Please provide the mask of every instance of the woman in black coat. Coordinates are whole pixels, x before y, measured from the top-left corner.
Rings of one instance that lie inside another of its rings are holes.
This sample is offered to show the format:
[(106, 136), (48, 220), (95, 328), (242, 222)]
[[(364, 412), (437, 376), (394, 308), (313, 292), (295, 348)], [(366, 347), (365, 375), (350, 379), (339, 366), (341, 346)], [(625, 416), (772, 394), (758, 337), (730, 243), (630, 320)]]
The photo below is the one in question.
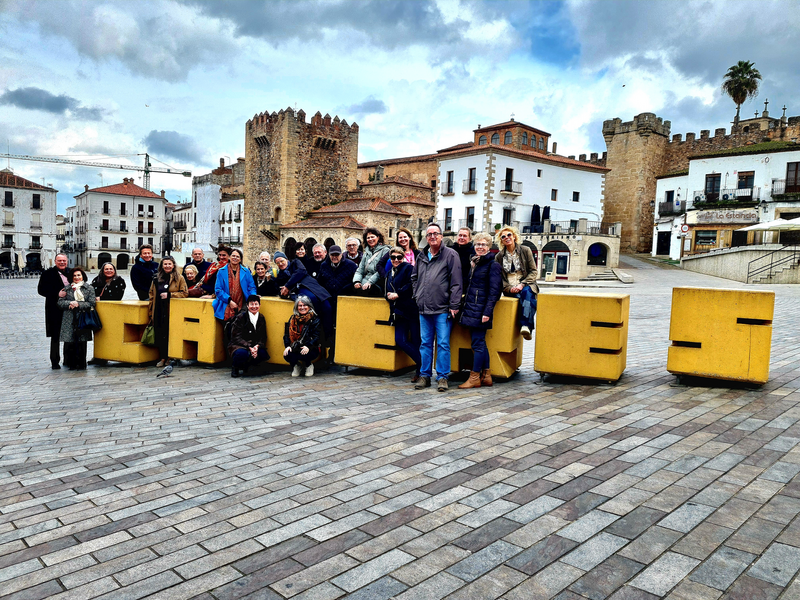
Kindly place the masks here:
[(468, 380), (458, 388), (465, 389), (492, 385), (489, 354), (485, 342), (486, 331), (491, 328), (494, 308), (502, 293), (502, 268), (489, 252), (493, 239), (483, 232), (474, 236), (473, 242), (475, 255), (470, 258), (470, 273), (464, 275), (466, 293), (464, 298), (460, 321), (462, 325), (470, 329), (473, 354), (473, 366)]
[(283, 353), (284, 358), (293, 368), (292, 377), (298, 377), (305, 366), (305, 377), (314, 376), (313, 361), (321, 354), (320, 345), (322, 330), (320, 318), (316, 313), (313, 306), (307, 297), (302, 295), (297, 297), (292, 315), (285, 326), (284, 341), (285, 349)]
[(389, 252), (391, 267), (386, 278), (386, 297), (389, 302), (391, 310), (390, 320), (395, 328), (395, 345), (403, 351), (415, 362), (416, 370), (412, 382), (418, 381), (420, 376), (420, 347), (421, 343), (419, 313), (417, 305), (413, 298), (413, 292), (411, 278), (413, 271), (413, 266), (405, 260), (405, 254), (403, 248), (396, 246)]
[(108, 262), (103, 264), (99, 274), (92, 280), (91, 284), (94, 289), (97, 301), (118, 301), (123, 299), (126, 287), (126, 283), (124, 279), (117, 274), (117, 270), (112, 263)]

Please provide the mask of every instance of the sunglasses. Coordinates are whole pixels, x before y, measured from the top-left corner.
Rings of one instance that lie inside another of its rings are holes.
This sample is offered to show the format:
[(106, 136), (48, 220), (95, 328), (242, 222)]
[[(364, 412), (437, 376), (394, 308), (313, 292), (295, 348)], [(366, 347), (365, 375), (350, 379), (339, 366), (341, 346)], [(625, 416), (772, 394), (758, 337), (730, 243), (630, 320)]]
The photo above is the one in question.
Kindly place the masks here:
[(403, 260), (405, 256), (401, 255), (391, 255), (391, 260)]
[(514, 236), (510, 233), (508, 233), (500, 236), (502, 240), (503, 239), (511, 238)]

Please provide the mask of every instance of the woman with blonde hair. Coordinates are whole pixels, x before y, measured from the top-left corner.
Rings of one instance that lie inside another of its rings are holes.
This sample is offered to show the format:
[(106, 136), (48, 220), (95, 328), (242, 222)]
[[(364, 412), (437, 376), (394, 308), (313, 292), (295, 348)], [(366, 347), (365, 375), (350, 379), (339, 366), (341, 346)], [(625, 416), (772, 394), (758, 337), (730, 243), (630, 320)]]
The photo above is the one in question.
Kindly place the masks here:
[(149, 307), (150, 318), (153, 325), (156, 343), (159, 353), (160, 359), (157, 366), (161, 367), (167, 364), (168, 357), (170, 299), (175, 298), (187, 298), (187, 287), (185, 279), (179, 274), (174, 260), (170, 255), (162, 259), (150, 288), (149, 295), (150, 302)]
[(531, 331), (534, 327), (534, 319), (537, 303), (538, 286), (536, 282), (537, 276), (536, 260), (531, 249), (521, 244), (519, 231), (511, 226), (504, 226), (496, 233), (496, 243), (500, 249), (495, 258), (502, 268), (503, 292), (505, 296), (519, 298), (521, 311), (520, 326), (520, 333), (527, 341), (532, 338)]

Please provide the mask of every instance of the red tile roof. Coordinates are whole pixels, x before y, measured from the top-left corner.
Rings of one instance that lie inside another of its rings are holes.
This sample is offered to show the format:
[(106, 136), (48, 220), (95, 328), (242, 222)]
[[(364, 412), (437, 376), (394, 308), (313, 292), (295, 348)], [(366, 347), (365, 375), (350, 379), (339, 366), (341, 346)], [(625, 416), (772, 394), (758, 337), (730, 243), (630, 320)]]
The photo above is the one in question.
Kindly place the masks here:
[(384, 159), (366, 162), (357, 164), (358, 168), (366, 168), (389, 165), (392, 164), (401, 164), (413, 162), (422, 162), (431, 161), (436, 159), (436, 154), (429, 154), (425, 155), (421, 155), (406, 157)]
[[(377, 185), (397, 184), (422, 188), (427, 190), (431, 189), (430, 185), (421, 183), (401, 176), (393, 176), (389, 177), (386, 177), (381, 181), (360, 182), (361, 187)], [(436, 155), (437, 159), (438, 155)]]
[(481, 132), (494, 130), (503, 128), (518, 127), (526, 128), (534, 131), (538, 133), (546, 136), (550, 136), (551, 134), (539, 129), (514, 120), (510, 120), (502, 123), (491, 125), (473, 130), (475, 132)]
[(553, 154), (545, 154), (532, 150), (521, 150), (505, 145), (486, 144), (481, 146), (476, 145), (465, 149), (440, 154), (440, 159), (451, 156), (463, 155), (473, 153), (483, 153), (487, 150), (491, 149), (509, 153), (509, 154), (529, 157), (539, 162), (558, 164), (599, 172), (607, 172), (612, 169), (587, 162), (580, 161)]
[(428, 199), (408, 196), (397, 200), (392, 201), (392, 205), (405, 204), (415, 204), (424, 206), (429, 207), (435, 207), (435, 203)]
[(160, 195), (134, 184), (132, 179), (126, 179), (122, 183), (86, 190), (90, 192), (142, 197), (155, 198), (162, 198)]
[(341, 228), (351, 229), (363, 231), (366, 226), (350, 216), (332, 216), (328, 217), (318, 216), (313, 217), (313, 218), (279, 226), (279, 229), (299, 228), (308, 229)]
[(354, 198), (332, 205), (323, 207), (310, 213), (315, 217), (318, 215), (324, 215), (334, 213), (374, 212), (393, 214), (401, 216), (411, 216), (411, 215), (395, 207), (388, 202), (380, 198)]
[(464, 143), (460, 143), (453, 146), (448, 147), (441, 149), (437, 151), (437, 155), (442, 153), (465, 148), (474, 146), (474, 142), (466, 142)]
[(54, 192), (58, 191), (50, 187), (44, 186), (28, 180), (16, 175), (11, 171), (7, 169), (0, 170), (0, 186), (7, 187), (31, 189)]

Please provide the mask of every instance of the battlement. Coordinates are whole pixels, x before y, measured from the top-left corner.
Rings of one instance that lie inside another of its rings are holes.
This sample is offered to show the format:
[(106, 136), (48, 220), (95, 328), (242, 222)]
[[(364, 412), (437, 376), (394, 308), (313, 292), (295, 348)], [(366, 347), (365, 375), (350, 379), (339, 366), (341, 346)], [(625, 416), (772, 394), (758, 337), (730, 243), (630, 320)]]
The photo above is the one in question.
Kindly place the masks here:
[(333, 119), (328, 113), (324, 116), (318, 111), (312, 117), (310, 123), (306, 123), (306, 113), (301, 109), (297, 111), (289, 107), (276, 112), (264, 112), (254, 115), (246, 124), (246, 131), (252, 135), (268, 135), (281, 123), (288, 119), (292, 121), (299, 126), (309, 129), (311, 134), (326, 137), (344, 138), (359, 130), (357, 123), (348, 124), (345, 119), (341, 119), (336, 115)]
[(570, 155), (566, 157), (570, 159), (575, 160), (598, 166), (606, 167), (607, 152), (603, 152), (601, 156), (596, 152), (590, 154), (587, 160), (587, 154), (580, 154), (576, 160), (576, 155)]
[(603, 135), (607, 142), (611, 136), (619, 134), (632, 133), (636, 133), (641, 136), (647, 136), (654, 134), (669, 137), (670, 133), (671, 122), (662, 120), (653, 113), (642, 113), (635, 116), (632, 121), (627, 122), (623, 122), (620, 118), (616, 118), (604, 121), (602, 131)]

